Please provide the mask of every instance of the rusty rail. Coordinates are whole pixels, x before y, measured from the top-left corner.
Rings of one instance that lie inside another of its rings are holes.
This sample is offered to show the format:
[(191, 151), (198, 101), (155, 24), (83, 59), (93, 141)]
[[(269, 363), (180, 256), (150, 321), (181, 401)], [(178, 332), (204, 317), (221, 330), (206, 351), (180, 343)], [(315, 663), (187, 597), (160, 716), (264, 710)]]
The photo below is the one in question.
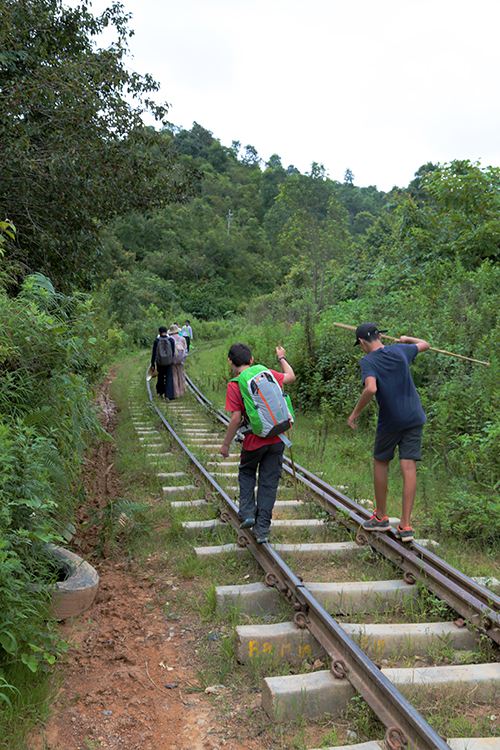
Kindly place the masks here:
[[(405, 573), (412, 574), (416, 581), (420, 580), (437, 596), (458, 612), (465, 621), (478, 632), (485, 634), (500, 645), (500, 597), (465, 575), (423, 546), (413, 543), (409, 546), (397, 541), (392, 531), (385, 534), (364, 534), (363, 542), (390, 560)], [(295, 464), (295, 477), (289, 459), (285, 457), (284, 470), (305, 488), (312, 491), (323, 507), (339, 522), (357, 534), (363, 522), (369, 518), (370, 514), (365, 508), (316, 476), (303, 467)], [(207, 407), (221, 423), (227, 425), (229, 420), (221, 410), (215, 408), (188, 377), (189, 386), (199, 402)]]
[(227, 504), (221, 520), (231, 523), (238, 535), (238, 544), (247, 547), (265, 572), (267, 585), (275, 587), (296, 612), (296, 623), (298, 627), (307, 627), (332, 659), (332, 673), (334, 677), (349, 680), (356, 691), (360, 693), (387, 728), (387, 732), (399, 735), (401, 743), (425, 750), (449, 750), (448, 744), (425, 720), (408, 701), (381, 672), (307, 589), (299, 576), (292, 571), (270, 544), (258, 545), (249, 532), (240, 532), (237, 516), (237, 507), (223, 489), (198, 460), (175, 432), (153, 401), (149, 382), (147, 384), (150, 399), (157, 414), (168, 431), (186, 453), (203, 476)]

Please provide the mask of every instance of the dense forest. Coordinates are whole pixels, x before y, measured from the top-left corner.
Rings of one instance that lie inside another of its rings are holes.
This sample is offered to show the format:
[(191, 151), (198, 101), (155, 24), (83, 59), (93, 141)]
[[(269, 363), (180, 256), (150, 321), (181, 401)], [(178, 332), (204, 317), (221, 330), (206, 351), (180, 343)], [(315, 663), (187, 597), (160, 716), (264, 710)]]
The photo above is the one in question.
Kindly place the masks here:
[[(487, 534), (489, 542), (500, 539), (497, 493), (500, 485), (500, 405), (498, 341), (500, 337), (498, 290), (500, 286), (500, 169), (465, 160), (418, 166), (411, 184), (383, 193), (374, 186), (360, 187), (347, 167), (342, 184), (331, 179), (319, 160), (304, 175), (274, 154), (262, 159), (252, 145), (223, 146), (215, 135), (196, 122), (189, 131), (168, 123), (168, 111), (150, 99), (158, 87), (152, 78), (131, 73), (124, 63), (129, 31), (127, 17), (118, 3), (96, 18), (85, 6), (70, 10), (59, 0), (0, 0), (0, 433), (0, 600), (0, 701), (11, 701), (9, 664), (22, 662), (32, 672), (51, 662), (59, 646), (44, 623), (42, 594), (38, 610), (24, 588), (32, 573), (32, 556), (48, 541), (58, 541), (82, 492), (79, 475), (85, 449), (100, 431), (90, 395), (115, 354), (151, 344), (159, 323), (191, 318), (197, 340), (243, 334), (264, 362), (277, 338), (285, 342), (298, 378), (291, 393), (299, 411), (316, 410), (326, 421), (344, 423), (359, 393), (358, 359), (349, 336), (331, 325), (372, 320), (395, 336), (405, 333), (427, 339), (432, 346), (490, 362), (490, 368), (439, 355), (420, 357), (413, 370), (429, 421), (425, 447), (452, 481), (454, 492), (439, 522), (452, 512), (465, 538)], [(99, 49), (93, 39), (108, 25), (115, 27), (117, 40), (108, 50)], [(143, 112), (153, 112), (158, 127), (143, 127)], [(375, 416), (362, 416), (366, 426)]]
[(117, 218), (107, 229), (107, 276), (113, 268), (132, 273), (139, 271), (172, 283), (172, 292), (190, 315), (205, 319), (243, 313), (252, 298), (271, 292), (291, 275), (304, 275), (304, 283), (313, 283), (318, 312), (328, 301), (328, 279), (334, 269), (355, 258), (367, 240), (367, 230), (375, 224), (389, 198), (374, 187), (360, 188), (354, 185), (352, 173), (346, 169), (346, 182), (339, 184), (330, 180), (321, 164), (312, 164), (310, 173), (303, 175), (292, 165), (284, 168), (277, 153), (264, 163), (250, 144), (243, 149), (236, 141), (230, 148), (224, 147), (212, 133), (195, 122), (189, 131), (171, 127), (161, 131), (167, 143), (177, 152), (184, 167), (200, 175), (195, 184), (195, 195), (186, 205), (173, 204), (146, 214), (135, 212)]

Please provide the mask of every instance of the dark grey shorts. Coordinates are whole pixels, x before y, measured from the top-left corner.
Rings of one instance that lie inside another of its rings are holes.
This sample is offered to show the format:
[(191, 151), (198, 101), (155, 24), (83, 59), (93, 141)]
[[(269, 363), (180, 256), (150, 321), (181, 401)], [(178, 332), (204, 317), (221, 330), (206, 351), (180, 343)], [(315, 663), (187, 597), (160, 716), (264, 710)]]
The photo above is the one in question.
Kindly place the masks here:
[(394, 432), (377, 432), (374, 446), (373, 457), (379, 461), (390, 461), (394, 458), (395, 448), (399, 445), (399, 459), (421, 461), (421, 445), (423, 425), (419, 425), (405, 430)]

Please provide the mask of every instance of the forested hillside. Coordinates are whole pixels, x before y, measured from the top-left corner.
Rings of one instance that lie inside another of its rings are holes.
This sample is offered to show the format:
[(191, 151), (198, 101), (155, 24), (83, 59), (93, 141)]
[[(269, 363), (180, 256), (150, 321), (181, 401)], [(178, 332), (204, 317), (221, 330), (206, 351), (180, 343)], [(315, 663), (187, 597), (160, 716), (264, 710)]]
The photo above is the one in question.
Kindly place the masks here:
[[(345, 420), (359, 392), (357, 357), (350, 349), (350, 340), (331, 324), (336, 321), (355, 325), (362, 320), (373, 320), (395, 337), (404, 333), (427, 339), (433, 346), (466, 357), (491, 362), (491, 368), (450, 357), (435, 355), (420, 359), (414, 372), (429, 419), (425, 439), (437, 462), (456, 478), (471, 479), (487, 488), (500, 482), (500, 465), (497, 455), (500, 396), (497, 384), (498, 356), (491, 344), (499, 334), (498, 293), (500, 278), (500, 169), (466, 161), (423, 165), (417, 169), (414, 180), (405, 188), (395, 188), (387, 195), (372, 187), (358, 188), (349, 169), (342, 184), (330, 180), (323, 165), (314, 162), (306, 175), (291, 166), (285, 168), (276, 154), (263, 163), (252, 147), (234, 143), (225, 149), (213, 135), (195, 123), (190, 131), (169, 127), (162, 134), (179, 154), (183, 164), (199, 173), (195, 196), (188, 202), (144, 214), (133, 213), (118, 218), (107, 228), (108, 266), (115, 269), (115, 279), (104, 284), (123, 325), (139, 342), (147, 339), (146, 331), (135, 323), (142, 308), (151, 330), (154, 320), (147, 317), (146, 289), (153, 307), (175, 316), (180, 310), (196, 318), (202, 332), (204, 320), (245, 318), (247, 338), (264, 361), (272, 355), (266, 331), (288, 341), (298, 379), (292, 390), (298, 407), (323, 411), (325, 418)], [(211, 331), (219, 336), (225, 327), (219, 322)]]
[[(429, 421), (424, 434), (427, 468), (444, 489), (430, 522), (495, 548), (500, 538), (498, 491), (500, 484), (499, 291), (500, 283), (500, 169), (465, 160), (415, 166), (415, 180), (384, 194), (374, 186), (359, 187), (348, 167), (342, 183), (331, 180), (320, 156), (305, 175), (273, 154), (260, 157), (251, 145), (224, 145), (199, 123), (186, 130), (168, 123), (168, 111), (150, 98), (159, 87), (151, 77), (134, 74), (124, 63), (130, 29), (122, 6), (114, 4), (97, 19), (86, 6), (70, 10), (59, 0), (0, 0), (0, 453), (3, 468), (0, 480), (0, 707), (24, 684), (18, 666), (34, 674), (51, 664), (60, 645), (46, 632), (42, 602), (26, 592), (35, 553), (48, 541), (57, 541), (82, 493), (79, 476), (84, 451), (99, 431), (91, 400), (92, 390), (115, 355), (151, 344), (159, 324), (191, 318), (195, 339), (248, 340), (257, 358), (269, 363), (278, 339), (285, 345), (298, 378), (291, 391), (298, 415), (309, 411), (333, 434), (342, 429), (360, 391), (357, 353), (352, 336), (332, 326), (371, 320), (394, 336), (405, 334), (422, 337), (435, 347), (491, 363), (490, 367), (430, 352), (417, 360), (413, 371)], [(116, 42), (104, 51), (94, 43), (101, 29), (110, 26), (116, 30)], [(143, 112), (153, 112), (158, 126), (143, 127)], [(376, 412), (367, 410), (359, 423), (371, 428)], [(216, 375), (225, 379), (225, 359)]]
[(352, 172), (346, 169), (345, 182), (340, 184), (330, 180), (324, 167), (317, 163), (312, 164), (310, 173), (303, 175), (292, 165), (285, 168), (276, 153), (264, 162), (250, 144), (244, 148), (234, 140), (231, 147), (224, 147), (212, 133), (195, 122), (189, 131), (171, 126), (161, 131), (166, 143), (178, 153), (182, 164), (191, 172), (196, 169), (199, 175), (195, 197), (184, 205), (170, 205), (146, 214), (135, 212), (120, 216), (110, 226), (106, 237), (108, 252), (107, 274), (114, 268), (172, 281), (172, 299), (178, 299), (189, 314), (205, 319), (242, 313), (253, 297), (271, 292), (291, 274), (300, 274), (313, 283), (318, 312), (327, 302), (325, 281), (333, 269), (356, 255), (366, 242), (368, 229), (375, 223), (389, 197), (374, 187), (360, 188), (354, 185)]

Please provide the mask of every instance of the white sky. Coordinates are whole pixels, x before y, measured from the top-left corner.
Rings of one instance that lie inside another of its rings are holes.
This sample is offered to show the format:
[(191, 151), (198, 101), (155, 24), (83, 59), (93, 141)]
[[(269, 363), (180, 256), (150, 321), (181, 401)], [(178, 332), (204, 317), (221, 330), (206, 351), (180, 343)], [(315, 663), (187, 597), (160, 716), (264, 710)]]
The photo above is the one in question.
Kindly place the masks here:
[[(265, 162), (273, 153), (279, 154), (285, 167), (293, 163), (302, 173), (308, 171), (313, 160), (323, 163), (331, 178), (342, 181), (346, 167), (353, 171), (355, 184), (389, 190), (393, 185), (406, 186), (419, 166), (429, 161), (445, 163), (455, 158), (481, 160), (482, 165), (500, 166), (500, 104), (498, 93), (500, 66), (500, 0), (278, 0), (122, 0), (125, 10), (133, 14), (129, 27), (136, 32), (130, 40), (131, 59), (127, 64), (141, 74), (150, 73), (162, 86), (155, 100), (170, 102), (169, 120), (190, 130), (194, 121), (213, 132), (223, 145), (230, 146), (233, 139), (254, 146)], [(92, 0), (94, 15), (112, 3), (102, 0)], [(66, 0), (66, 5), (76, 5), (78, 0)]]

